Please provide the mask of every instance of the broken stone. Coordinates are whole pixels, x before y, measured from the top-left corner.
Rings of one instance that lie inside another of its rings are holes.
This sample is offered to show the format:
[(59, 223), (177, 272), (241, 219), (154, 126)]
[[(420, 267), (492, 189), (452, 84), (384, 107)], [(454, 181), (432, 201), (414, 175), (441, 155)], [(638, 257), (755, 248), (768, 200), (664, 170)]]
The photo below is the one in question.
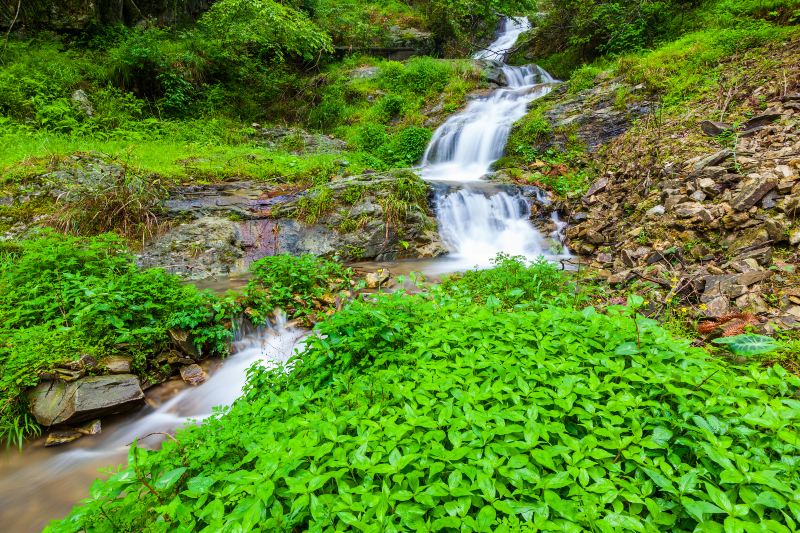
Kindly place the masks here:
[(682, 195), (672, 195), (665, 199), (664, 206), (666, 211), (671, 211), (677, 206), (684, 203), (689, 202), (688, 196)]
[(132, 358), (124, 356), (112, 355), (105, 359), (102, 365), (106, 370), (108, 372), (112, 374), (126, 374), (131, 372)]
[(70, 370), (79, 370), (92, 369), (97, 366), (97, 361), (91, 356), (87, 354), (82, 354), (78, 360), (65, 363), (59, 365), (59, 368), (62, 368)]
[(385, 269), (379, 269), (375, 272), (368, 273), (365, 277), (365, 281), (367, 288), (371, 289), (375, 289), (380, 287), (387, 282), (390, 278), (390, 272)]
[(705, 317), (716, 318), (729, 314), (730, 304), (729, 299), (724, 296), (719, 296), (706, 303), (706, 308), (704, 312)]
[(765, 196), (769, 192), (778, 185), (775, 179), (763, 177), (759, 177), (750, 180), (743, 185), (741, 191), (732, 203), (732, 207), (739, 211), (745, 211), (751, 208)]
[(733, 260), (740, 261), (752, 258), (753, 259), (758, 262), (759, 265), (766, 265), (771, 262), (772, 256), (773, 251), (771, 247), (767, 246), (765, 247), (743, 253), (738, 256)]
[(702, 158), (692, 163), (692, 171), (698, 172), (709, 166), (715, 166), (721, 163), (727, 159), (733, 156), (733, 151), (725, 149), (710, 155)]
[(206, 373), (198, 364), (193, 364), (181, 367), (180, 374), (183, 381), (190, 385), (195, 386), (204, 383), (208, 378)]
[(611, 285), (616, 285), (625, 284), (632, 276), (632, 272), (629, 270), (625, 270), (613, 274), (606, 279), (607, 283)]
[(800, 242), (800, 229), (793, 230), (789, 237), (789, 241), (792, 246), (797, 246)]
[(589, 242), (596, 245), (603, 244), (605, 240), (604, 236), (600, 233), (591, 229), (586, 232), (586, 237)]
[(101, 420), (97, 419), (88, 422), (74, 429), (84, 435), (88, 435), (88, 436), (100, 434), (102, 429)]
[(185, 354), (195, 361), (202, 359), (202, 353), (195, 343), (195, 341), (191, 332), (184, 330), (169, 330), (170, 337), (175, 345)]
[(786, 165), (779, 165), (775, 167), (774, 171), (779, 174), (780, 178), (791, 180), (796, 177), (794, 172), (790, 166)]
[(596, 194), (603, 191), (607, 186), (609, 182), (609, 178), (604, 177), (597, 180), (592, 184), (587, 192), (584, 196), (584, 200), (590, 198)]
[(732, 124), (707, 120), (700, 124), (701, 129), (705, 134), (710, 136), (715, 137), (733, 128)]
[(702, 202), (706, 199), (707, 195), (702, 190), (698, 190), (691, 194), (689, 198), (697, 202)]
[(646, 211), (646, 216), (651, 217), (656, 217), (665, 214), (665, 207), (662, 205), (658, 205)]
[(28, 393), (31, 412), (38, 422), (44, 426), (78, 422), (112, 414), (122, 413), (140, 407), (145, 401), (137, 376), (124, 374), (109, 376), (97, 376), (87, 377), (71, 383), (59, 381), (50, 381), (42, 382)]
[(769, 271), (751, 271), (741, 274), (737, 279), (737, 283), (746, 287), (750, 286), (765, 280), (769, 278), (773, 273)]
[(742, 129), (744, 132), (748, 132), (754, 129), (763, 127), (773, 123), (781, 118), (781, 114), (765, 114), (758, 116), (754, 117), (742, 124)]
[(717, 185), (713, 179), (709, 178), (701, 178), (697, 180), (697, 186), (702, 190), (707, 193), (714, 192)]
[(44, 445), (46, 447), (53, 447), (69, 443), (79, 439), (85, 435), (71, 428), (66, 428), (64, 429), (56, 429), (49, 432)]

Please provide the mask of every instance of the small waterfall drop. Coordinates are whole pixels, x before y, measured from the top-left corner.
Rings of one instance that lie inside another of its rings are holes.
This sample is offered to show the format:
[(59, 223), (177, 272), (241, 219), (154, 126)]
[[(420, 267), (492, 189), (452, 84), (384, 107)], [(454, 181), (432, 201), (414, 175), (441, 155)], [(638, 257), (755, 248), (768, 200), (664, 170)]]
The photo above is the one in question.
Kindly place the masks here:
[[(483, 60), (500, 69), (507, 85), (471, 101), (463, 111), (450, 117), (434, 134), (422, 160), (420, 175), (429, 182), (450, 184), (441, 188), (436, 198), (436, 209), (441, 237), (451, 252), (451, 257), (460, 263), (459, 268), (486, 267), (499, 252), (533, 259), (542, 256), (553, 260), (563, 256), (550, 250), (550, 242), (529, 222), (531, 211), (527, 199), (515, 187), (489, 188), (481, 185), (481, 179), (490, 172), (491, 166), (503, 155), (513, 124), (525, 116), (529, 103), (548, 94), (557, 82), (545, 71), (537, 66), (512, 67), (504, 62), (520, 35), (531, 28), (526, 17), (504, 19), (496, 40), (485, 49), (475, 54), (474, 59)], [(557, 229), (549, 237), (554, 240), (562, 241), (562, 224), (555, 212), (552, 221)]]

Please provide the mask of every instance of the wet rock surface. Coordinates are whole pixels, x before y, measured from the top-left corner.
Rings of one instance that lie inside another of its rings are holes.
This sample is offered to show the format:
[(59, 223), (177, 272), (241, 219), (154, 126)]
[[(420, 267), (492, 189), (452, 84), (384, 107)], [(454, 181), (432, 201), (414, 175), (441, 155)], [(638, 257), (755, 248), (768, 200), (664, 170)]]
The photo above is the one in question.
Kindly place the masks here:
[(139, 258), (140, 265), (160, 267), (195, 280), (245, 271), (250, 263), (262, 257), (281, 253), (335, 256), (343, 260), (360, 259), (390, 259), (403, 256), (435, 257), (445, 251), (438, 241), (433, 218), (426, 208), (412, 202), (401, 216), (387, 209), (392, 191), (409, 180), (418, 186), (427, 187), (415, 174), (405, 171), (339, 177), (326, 186), (325, 193), (330, 195), (329, 210), (310, 223), (297, 214), (304, 202), (318, 191), (248, 181), (205, 186), (175, 188), (164, 205), (166, 217), (174, 221), (172, 229), (145, 247)]
[(656, 99), (647, 95), (643, 85), (632, 86), (617, 79), (603, 81), (591, 88), (573, 95), (567, 94), (567, 87), (563, 85), (555, 89), (546, 99), (557, 100), (556, 104), (547, 108), (545, 115), (556, 134), (544, 140), (536, 148), (543, 151), (549, 148), (563, 149), (567, 146), (569, 134), (574, 134), (589, 152), (593, 152), (628, 130), (637, 119), (655, 110), (656, 106)]
[(31, 413), (42, 426), (49, 426), (60, 424), (71, 424), (99, 417), (126, 412), (141, 407), (144, 403), (144, 395), (137, 377), (129, 374), (86, 377), (69, 383), (62, 381), (44, 381), (28, 393)]

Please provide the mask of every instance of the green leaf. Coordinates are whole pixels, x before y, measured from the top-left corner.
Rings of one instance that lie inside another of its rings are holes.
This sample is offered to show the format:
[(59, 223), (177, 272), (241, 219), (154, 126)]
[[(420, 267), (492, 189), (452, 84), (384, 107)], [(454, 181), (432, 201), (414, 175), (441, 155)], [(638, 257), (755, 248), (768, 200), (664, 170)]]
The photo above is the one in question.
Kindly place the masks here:
[(169, 471), (160, 476), (154, 484), (154, 488), (158, 490), (166, 490), (172, 487), (182, 476), (187, 469), (186, 467), (180, 467)]
[(716, 339), (712, 342), (723, 346), (736, 355), (743, 356), (750, 356), (759, 355), (775, 351), (781, 347), (773, 338), (767, 336), (754, 334), (743, 334), (731, 337), (724, 337)]
[(476, 518), (479, 529), (479, 531), (486, 531), (490, 532), (494, 530), (492, 527), (496, 519), (496, 512), (493, 506), (484, 506), (478, 513)]

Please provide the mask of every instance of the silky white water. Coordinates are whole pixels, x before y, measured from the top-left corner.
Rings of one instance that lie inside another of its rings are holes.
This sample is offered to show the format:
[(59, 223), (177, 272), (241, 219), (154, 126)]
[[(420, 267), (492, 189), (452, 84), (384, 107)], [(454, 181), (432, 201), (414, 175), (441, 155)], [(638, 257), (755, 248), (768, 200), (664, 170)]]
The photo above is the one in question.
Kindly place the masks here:
[(98, 469), (126, 462), (128, 445), (138, 439), (141, 445), (156, 445), (164, 438), (160, 433), (170, 433), (192, 421), (199, 421), (211, 415), (215, 407), (230, 405), (238, 398), (246, 381), (247, 370), (258, 361), (265, 366), (272, 366), (286, 362), (301, 346), (301, 341), (308, 331), (285, 327), (285, 321), (280, 321), (273, 327), (253, 332), (234, 344), (235, 353), (223, 362), (204, 384), (185, 389), (156, 408), (145, 407), (138, 413), (110, 423), (105, 419), (103, 432), (99, 435), (82, 439), (64, 448), (44, 448), (29, 446), (19, 454), (9, 455), (0, 460), (0, 520), (4, 530), (17, 532), (38, 531), (51, 519), (64, 517), (81, 498), (86, 497), (92, 482), (98, 475)]
[(563, 257), (564, 252), (551, 250), (555, 241), (561, 241), (561, 223), (555, 213), (553, 220), (557, 228), (549, 238), (544, 237), (530, 222), (530, 207), (522, 194), (516, 189), (489, 189), (480, 185), (492, 166), (504, 153), (513, 124), (524, 117), (531, 102), (548, 94), (557, 83), (547, 72), (537, 66), (512, 67), (504, 63), (510, 50), (522, 33), (531, 29), (527, 18), (506, 18), (495, 41), (473, 57), (480, 60), (492, 60), (502, 71), (506, 86), (471, 101), (463, 111), (451, 117), (435, 132), (422, 160), (420, 175), (430, 182), (445, 182), (458, 187), (437, 195), (436, 208), (440, 235), (450, 251), (450, 267), (461, 270), (477, 266), (486, 268), (498, 253), (518, 255), (531, 259), (542, 257), (553, 260)]

